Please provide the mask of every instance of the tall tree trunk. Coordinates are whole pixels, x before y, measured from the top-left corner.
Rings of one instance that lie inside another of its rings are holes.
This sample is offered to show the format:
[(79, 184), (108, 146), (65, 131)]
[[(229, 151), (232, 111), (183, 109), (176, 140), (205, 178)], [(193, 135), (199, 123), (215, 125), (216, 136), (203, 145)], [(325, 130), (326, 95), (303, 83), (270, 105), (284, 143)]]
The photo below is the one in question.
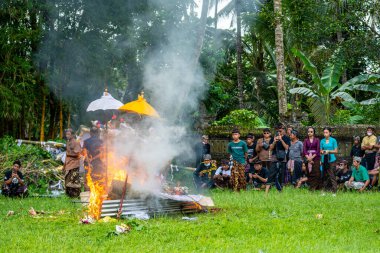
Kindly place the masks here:
[(195, 54), (194, 63), (197, 64), (199, 60), (201, 54), (204, 38), (207, 22), (207, 17), (209, 6), (209, 0), (203, 0), (202, 5), (201, 15), (198, 30), (195, 49)]
[(45, 103), (46, 97), (45, 92), (43, 93), (42, 104), (42, 110), (41, 117), (40, 134), (40, 140), (41, 142), (44, 141), (45, 137), (44, 133), (45, 131), (45, 117), (46, 105), (46, 101)]
[(281, 121), (284, 121), (286, 119), (287, 107), (287, 98), (285, 82), (286, 81), (285, 76), (284, 52), (283, 36), (282, 17), (282, 0), (274, 0), (275, 27), (275, 36), (276, 56), (277, 78), (278, 97), (279, 111), (279, 116)]
[(67, 109), (67, 115), (68, 113), (67, 118), (67, 128), (70, 128), (71, 126), (70, 127), (71, 123), (71, 118), (70, 109)]
[(238, 94), (239, 108), (242, 109), (243, 107), (243, 83), (242, 62), (242, 51), (241, 30), (241, 4), (240, 0), (235, 0), (235, 6), (237, 22), (237, 33), (236, 44), (237, 64), (237, 82)]

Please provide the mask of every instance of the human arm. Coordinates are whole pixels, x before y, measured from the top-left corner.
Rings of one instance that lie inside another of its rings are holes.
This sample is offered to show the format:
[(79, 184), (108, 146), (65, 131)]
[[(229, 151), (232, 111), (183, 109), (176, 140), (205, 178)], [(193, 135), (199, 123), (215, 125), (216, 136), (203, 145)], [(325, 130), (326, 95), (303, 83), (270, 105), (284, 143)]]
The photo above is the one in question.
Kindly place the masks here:
[(369, 184), (370, 182), (369, 178), (367, 181), (366, 179), (364, 186), (363, 187), (359, 189), (359, 193), (360, 192), (364, 191)]
[(268, 179), (266, 178), (264, 178), (259, 175), (255, 173), (255, 174), (252, 175), (253, 178), (256, 178), (260, 180), (261, 182), (266, 183)]

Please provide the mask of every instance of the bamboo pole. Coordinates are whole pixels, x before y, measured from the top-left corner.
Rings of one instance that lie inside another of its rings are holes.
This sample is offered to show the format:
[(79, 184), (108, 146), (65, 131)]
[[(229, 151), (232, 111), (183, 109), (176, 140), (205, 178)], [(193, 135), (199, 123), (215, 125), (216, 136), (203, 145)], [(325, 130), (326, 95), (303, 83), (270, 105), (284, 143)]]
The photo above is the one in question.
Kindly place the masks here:
[(44, 135), (45, 127), (44, 122), (45, 124), (45, 118), (46, 106), (46, 102), (45, 104), (46, 96), (44, 92), (42, 102), (42, 113), (41, 118), (40, 135), (40, 141), (43, 142), (45, 138)]
[(63, 137), (63, 108), (62, 97), (59, 104), (59, 126), (60, 132), (59, 130), (60, 136), (59, 134), (61, 140)]

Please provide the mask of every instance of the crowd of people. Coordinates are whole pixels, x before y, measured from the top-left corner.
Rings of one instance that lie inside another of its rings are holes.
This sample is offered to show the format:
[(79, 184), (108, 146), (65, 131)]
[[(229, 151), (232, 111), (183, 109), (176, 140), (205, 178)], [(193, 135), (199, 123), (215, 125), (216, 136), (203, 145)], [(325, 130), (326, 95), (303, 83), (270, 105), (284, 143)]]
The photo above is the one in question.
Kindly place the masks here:
[(193, 175), (196, 189), (227, 188), (237, 191), (249, 189), (265, 190), (267, 194), (272, 186), (281, 192), (284, 186), (291, 185), (297, 188), (306, 187), (312, 190), (331, 191), (334, 197), (338, 189), (353, 189), (361, 192), (379, 186), (378, 179), (380, 164), (380, 138), (375, 136), (373, 127), (368, 127), (366, 136), (362, 138), (355, 136), (349, 159), (338, 160), (338, 142), (332, 135), (332, 130), (328, 127), (323, 128), (323, 138), (319, 140), (313, 127), (307, 127), (307, 137), (301, 142), (299, 132), (292, 127), (288, 127), (279, 123), (275, 128), (275, 133), (273, 137), (269, 128), (263, 129), (263, 135), (256, 140), (254, 134), (247, 134), (246, 141), (240, 140), (240, 132), (236, 129), (232, 131), (232, 140), (228, 145), (227, 150), (229, 157), (220, 161), (220, 167), (217, 167), (217, 162), (210, 157), (210, 146), (207, 136), (202, 136), (202, 142), (198, 149), (198, 158), (201, 153), (205, 159), (199, 163)]
[[(330, 191), (335, 195), (338, 189), (352, 189), (360, 191), (370, 190), (377, 186), (380, 190), (378, 181), (380, 165), (380, 138), (376, 137), (372, 127), (367, 127), (367, 134), (362, 139), (358, 136), (354, 137), (354, 143), (351, 150), (349, 159), (337, 160), (338, 142), (332, 135), (332, 131), (330, 127), (323, 128), (323, 138), (319, 140), (313, 127), (307, 128), (307, 137), (301, 142), (298, 130), (278, 124), (273, 137), (270, 128), (265, 128), (261, 137), (256, 140), (254, 134), (247, 134), (246, 141), (240, 140), (240, 132), (236, 129), (232, 131), (232, 141), (228, 144), (227, 151), (229, 156), (217, 163), (211, 156), (211, 147), (207, 136), (202, 136), (202, 141), (196, 147), (196, 161), (198, 165), (193, 174), (194, 182), (197, 189), (226, 188), (236, 191), (251, 189), (269, 191), (273, 185), (279, 192), (287, 185), (291, 185), (297, 188), (306, 187), (312, 190), (319, 190)], [(90, 137), (81, 143), (76, 139), (73, 129), (67, 129), (65, 133), (67, 141), (66, 148), (66, 156), (63, 169), (64, 173), (66, 194), (71, 197), (78, 197), (82, 189), (82, 183), (80, 177), (81, 157), (86, 157), (86, 162), (92, 165), (91, 177), (97, 181), (103, 180), (104, 163), (100, 157), (103, 144), (98, 127), (92, 127), (90, 131)], [(6, 170), (1, 190), (2, 194), (6, 196), (27, 196), (27, 187), (21, 169), (21, 161), (15, 161), (11, 169)], [(86, 189), (86, 180), (84, 184)]]

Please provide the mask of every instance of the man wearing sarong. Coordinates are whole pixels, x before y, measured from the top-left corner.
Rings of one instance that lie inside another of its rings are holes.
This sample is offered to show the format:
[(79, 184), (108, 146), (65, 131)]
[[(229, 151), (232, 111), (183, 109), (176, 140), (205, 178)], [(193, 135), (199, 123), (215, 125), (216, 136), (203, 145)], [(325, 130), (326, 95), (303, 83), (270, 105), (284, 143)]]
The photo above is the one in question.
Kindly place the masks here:
[(240, 134), (239, 130), (235, 129), (232, 132), (232, 137), (233, 141), (228, 144), (228, 152), (230, 155), (233, 163), (231, 171), (231, 181), (230, 185), (234, 191), (246, 190), (245, 167), (248, 154), (248, 148), (245, 142), (240, 140)]
[(81, 147), (79, 142), (74, 139), (74, 133), (72, 129), (66, 129), (65, 133), (67, 141), (66, 146), (66, 156), (65, 163), (63, 168), (65, 177), (65, 184), (66, 194), (70, 197), (75, 198), (79, 196), (81, 191), (81, 185), (79, 172)]

